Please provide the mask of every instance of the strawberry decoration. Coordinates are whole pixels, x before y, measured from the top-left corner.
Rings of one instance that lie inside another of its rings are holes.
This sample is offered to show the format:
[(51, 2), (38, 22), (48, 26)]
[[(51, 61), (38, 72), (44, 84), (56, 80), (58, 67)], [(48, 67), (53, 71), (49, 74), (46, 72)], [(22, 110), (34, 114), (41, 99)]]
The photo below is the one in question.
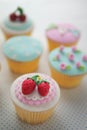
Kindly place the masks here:
[[(26, 20), (26, 16), (23, 12), (23, 9), (20, 7), (19, 6), (16, 10), (15, 12), (14, 10), (14, 12), (9, 15), (11, 16), (9, 16), (11, 21), (15, 22), (16, 21), (24, 22)], [(18, 12), (19, 12), (19, 15), (15, 14)]]
[(46, 81), (41, 79), (40, 76), (36, 75), (30, 78), (27, 78), (27, 79), (23, 81), (22, 86), (22, 93), (25, 95), (31, 94), (35, 89), (37, 84), (38, 89), (37, 89), (40, 95), (42, 96), (46, 96), (48, 94), (50, 87), (49, 83)]
[(27, 79), (23, 81), (22, 86), (22, 93), (25, 95), (31, 94), (34, 90), (36, 86), (36, 84), (34, 80), (30, 78), (31, 79)]
[(42, 81), (38, 86), (38, 91), (41, 96), (46, 96), (48, 94), (50, 86), (48, 82), (44, 81)]

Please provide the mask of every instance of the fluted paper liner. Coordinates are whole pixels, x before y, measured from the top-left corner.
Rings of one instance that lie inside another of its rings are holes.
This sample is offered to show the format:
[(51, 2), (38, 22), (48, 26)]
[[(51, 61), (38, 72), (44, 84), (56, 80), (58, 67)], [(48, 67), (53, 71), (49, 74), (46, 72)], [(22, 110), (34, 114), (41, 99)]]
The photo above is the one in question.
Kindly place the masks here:
[(48, 43), (49, 51), (51, 51), (56, 48), (62, 45), (66, 46), (67, 47), (74, 46), (78, 43), (77, 42), (69, 43), (65, 43), (65, 44), (58, 42), (52, 40), (47, 38)]
[[(28, 111), (21, 108), (17, 105), (14, 103), (16, 112), (17, 114), (20, 118), (22, 120), (31, 124), (35, 124), (42, 123), (48, 119), (53, 113), (54, 109), (55, 109), (56, 105), (48, 110), (43, 111), (39, 112)], [(38, 108), (39, 110), (39, 107)]]
[(34, 72), (38, 67), (40, 57), (37, 58), (31, 61), (25, 62), (20, 62), (12, 60), (8, 58), (6, 58), (10, 69), (11, 71), (18, 74), (22, 74)]
[(57, 71), (52, 67), (50, 65), (51, 70), (51, 74), (53, 78), (57, 81), (60, 86), (64, 88), (71, 88), (75, 87), (79, 85), (81, 81), (84, 76), (84, 74), (75, 76), (69, 76), (64, 74)]

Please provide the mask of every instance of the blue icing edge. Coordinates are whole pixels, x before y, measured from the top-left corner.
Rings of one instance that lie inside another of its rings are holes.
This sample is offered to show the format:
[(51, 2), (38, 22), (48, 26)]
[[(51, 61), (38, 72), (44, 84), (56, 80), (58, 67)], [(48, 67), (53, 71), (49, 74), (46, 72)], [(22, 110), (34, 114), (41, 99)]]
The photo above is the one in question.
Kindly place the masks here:
[[(6, 27), (11, 30), (20, 31), (22, 31), (27, 30), (27, 29), (32, 27), (33, 25), (32, 19), (31, 21), (30, 19), (28, 20), (23, 23), (19, 23), (18, 22), (10, 24), (9, 20), (5, 20), (4, 23), (5, 27)], [(19, 25), (17, 26), (13, 26), (16, 25), (18, 23)]]
[[(84, 56), (82, 55), (86, 55), (84, 53), (80, 51), (81, 52), (74, 52), (73, 53), (72, 48), (65, 47), (62, 53), (60, 50), (60, 48), (54, 49), (54, 50), (50, 52), (49, 57), (49, 62), (50, 64), (55, 70), (60, 72), (66, 75), (70, 75), (71, 76), (83, 74), (87, 73), (87, 61), (83, 61), (82, 57)], [(60, 64), (63, 63), (67, 65), (68, 67), (68, 65), (72, 67), (71, 68), (63, 70), (60, 69)], [(74, 61), (70, 61), (68, 57), (69, 54), (72, 54), (70, 53), (74, 54), (75, 58), (74, 57)], [(83, 66), (82, 70), (76, 67), (76, 63), (79, 62), (79, 60), (82, 66)], [(60, 60), (55, 60), (55, 58), (58, 53), (60, 56)]]
[(6, 41), (3, 46), (3, 53), (9, 58), (15, 61), (21, 61), (19, 62), (25, 61), (25, 62), (27, 61), (31, 61), (39, 57), (43, 51), (42, 45), (41, 42), (36, 39), (26, 36), (17, 36), (15, 37), (14, 37)]

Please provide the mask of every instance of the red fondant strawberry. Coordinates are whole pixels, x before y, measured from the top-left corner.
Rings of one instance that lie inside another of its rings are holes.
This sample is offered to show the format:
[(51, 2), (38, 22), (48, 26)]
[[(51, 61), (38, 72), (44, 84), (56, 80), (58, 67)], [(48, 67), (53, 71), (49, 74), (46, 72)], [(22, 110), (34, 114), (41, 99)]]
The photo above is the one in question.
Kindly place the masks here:
[(9, 16), (11, 21), (16, 21), (17, 17), (18, 16), (14, 13), (11, 13), (13, 14), (9, 14), (11, 15)]
[(34, 80), (30, 78), (31, 79), (27, 79), (23, 81), (22, 86), (22, 93), (25, 95), (31, 94), (34, 90), (36, 86), (36, 84)]
[(20, 17), (19, 18), (21, 22), (24, 22), (26, 20), (26, 16), (23, 14), (18, 16)]
[(50, 87), (49, 83), (45, 81), (43, 81), (39, 84), (38, 85), (38, 91), (41, 96), (46, 96), (48, 94)]

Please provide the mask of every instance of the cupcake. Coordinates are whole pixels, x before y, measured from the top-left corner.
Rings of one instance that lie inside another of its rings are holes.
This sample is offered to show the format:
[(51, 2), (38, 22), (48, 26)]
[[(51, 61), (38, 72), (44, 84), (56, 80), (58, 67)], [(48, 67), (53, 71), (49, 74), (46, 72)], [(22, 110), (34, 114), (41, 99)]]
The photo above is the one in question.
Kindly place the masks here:
[(70, 48), (62, 46), (60, 46), (60, 47), (53, 50), (49, 55), (49, 63), (52, 77), (58, 82), (61, 87), (66, 88), (70, 88), (78, 86), (80, 83), (80, 82), (82, 79), (87, 73), (87, 55), (78, 49), (74, 46)]
[(68, 24), (56, 24), (58, 25), (53, 24), (51, 25), (50, 25), (46, 31), (46, 37), (48, 42), (49, 50), (50, 51), (56, 48), (57, 47), (59, 47), (61, 45), (68, 46), (68, 47), (76, 45), (80, 37), (80, 33), (78, 29), (72, 25)]
[(20, 7), (18, 7), (13, 13), (9, 14), (9, 15), (2, 23), (1, 28), (4, 34), (6, 39), (7, 39), (14, 36), (23, 35), (30, 35), (32, 33), (33, 27), (33, 23), (31, 19), (29, 18), (28, 17), (24, 12), (22, 8)]
[(36, 39), (31, 37), (25, 36), (15, 36), (17, 37), (13, 37), (6, 41), (3, 46), (3, 52), (7, 60), (8, 64), (9, 67), (12, 72), (20, 74), (27, 73), (35, 71), (38, 67), (40, 57), (43, 50), (42, 47), (41, 42)]
[(32, 73), (30, 74), (26, 74), (21, 76), (14, 81), (11, 87), (11, 98), (15, 107), (16, 112), (18, 116), (19, 116), (21, 120), (25, 121), (31, 124), (35, 124), (42, 123), (48, 119), (53, 113), (56, 106), (57, 106), (60, 95), (60, 90), (58, 84), (50, 77), (44, 74), (36, 73)]

